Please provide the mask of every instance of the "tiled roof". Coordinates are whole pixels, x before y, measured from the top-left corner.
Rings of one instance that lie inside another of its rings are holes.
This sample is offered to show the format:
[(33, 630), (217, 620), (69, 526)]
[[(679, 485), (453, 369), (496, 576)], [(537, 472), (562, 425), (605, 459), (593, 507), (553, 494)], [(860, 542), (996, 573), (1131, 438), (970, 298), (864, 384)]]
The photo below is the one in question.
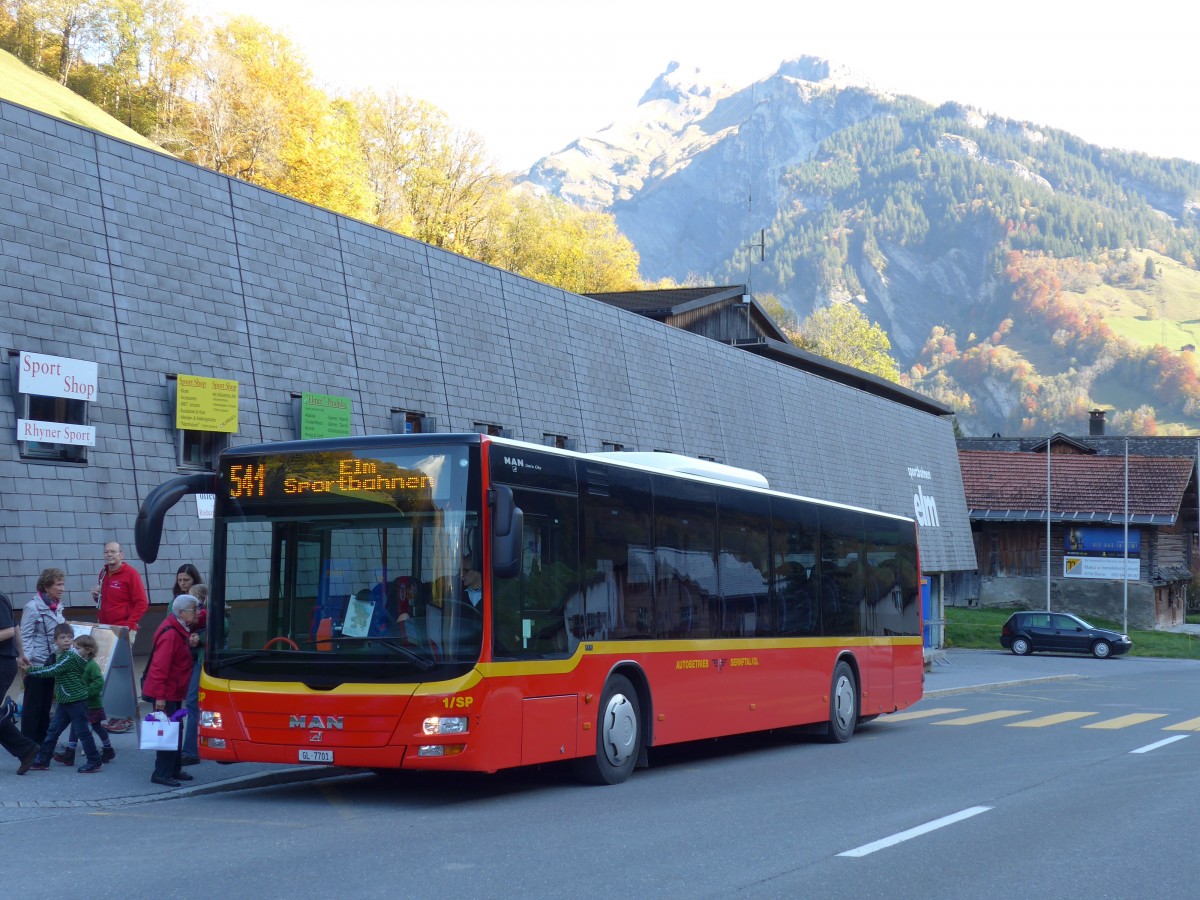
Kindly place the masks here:
[[(971, 519), (1029, 520), (1046, 519), (1047, 458), (1044, 453), (959, 450), (959, 457), (967, 505)], [(1054, 521), (1121, 521), (1125, 510), (1125, 464), (1122, 456), (1052, 454), (1050, 464), (1051, 516)], [(1129, 508), (1131, 523), (1173, 524), (1177, 519), (1194, 464), (1191, 458), (1129, 456)]]
[[(1066, 435), (1060, 433), (1053, 435), (1055, 442), (1067, 441), (1084, 447), (1100, 455), (1124, 456), (1127, 441), (1130, 456), (1181, 457), (1195, 459), (1200, 451), (1200, 437), (1117, 435)], [(969, 437), (956, 439), (959, 451), (981, 451), (1028, 452), (1044, 448), (1047, 438), (1041, 437)]]

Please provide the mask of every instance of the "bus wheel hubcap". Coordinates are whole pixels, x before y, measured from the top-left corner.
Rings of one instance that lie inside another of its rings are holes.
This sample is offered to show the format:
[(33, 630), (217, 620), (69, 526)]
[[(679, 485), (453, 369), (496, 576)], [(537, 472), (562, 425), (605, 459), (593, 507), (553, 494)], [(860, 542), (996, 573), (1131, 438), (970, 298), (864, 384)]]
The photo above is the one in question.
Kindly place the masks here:
[(835, 715), (840, 726), (844, 729), (852, 721), (854, 714), (855, 699), (850, 679), (843, 677), (837, 681), (835, 696)]
[(620, 767), (633, 753), (637, 740), (637, 722), (633, 706), (624, 695), (618, 694), (611, 697), (605, 710), (603, 730), (603, 741), (606, 755), (610, 763)]

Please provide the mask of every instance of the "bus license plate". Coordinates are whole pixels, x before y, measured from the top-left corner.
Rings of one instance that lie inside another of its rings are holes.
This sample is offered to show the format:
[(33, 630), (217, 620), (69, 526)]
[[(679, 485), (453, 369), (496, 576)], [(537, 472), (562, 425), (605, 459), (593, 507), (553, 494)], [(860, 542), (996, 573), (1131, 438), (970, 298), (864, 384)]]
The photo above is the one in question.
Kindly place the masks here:
[(334, 753), (330, 750), (313, 750), (301, 749), (299, 752), (299, 762), (306, 762), (332, 764), (334, 761)]

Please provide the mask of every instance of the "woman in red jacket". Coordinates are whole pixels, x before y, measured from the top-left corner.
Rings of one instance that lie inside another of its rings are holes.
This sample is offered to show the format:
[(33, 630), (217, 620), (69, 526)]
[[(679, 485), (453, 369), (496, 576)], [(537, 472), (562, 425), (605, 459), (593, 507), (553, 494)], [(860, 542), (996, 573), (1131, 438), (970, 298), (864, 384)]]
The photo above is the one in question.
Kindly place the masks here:
[[(153, 699), (154, 709), (170, 715), (179, 710), (187, 694), (193, 663), (189, 640), (191, 627), (196, 620), (198, 605), (197, 598), (186, 594), (175, 597), (171, 612), (156, 631), (143, 686), (143, 694), (146, 699)], [(178, 748), (172, 751), (158, 751), (151, 782), (170, 787), (179, 787), (183, 780), (192, 780), (193, 776), (183, 772), (181, 766), (181, 754)]]

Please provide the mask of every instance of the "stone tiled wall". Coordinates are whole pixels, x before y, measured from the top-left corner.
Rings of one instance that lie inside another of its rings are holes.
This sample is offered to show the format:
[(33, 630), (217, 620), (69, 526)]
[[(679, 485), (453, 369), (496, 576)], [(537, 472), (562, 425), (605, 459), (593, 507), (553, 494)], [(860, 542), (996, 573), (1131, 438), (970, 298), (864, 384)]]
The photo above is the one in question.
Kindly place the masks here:
[[(912, 515), (916, 485), (938, 500), (939, 524), (922, 530), (922, 561), (928, 572), (974, 569), (975, 562), (951, 425), (944, 420), (399, 236), (0, 101), (0, 337), (7, 352), (23, 350), (98, 362), (100, 394), (89, 410), (98, 438), (86, 465), (23, 462), (15, 438), (13, 365), (0, 367), (0, 493), (0, 588), (23, 603), (43, 566), (66, 568), (69, 603), (88, 606), (104, 540), (117, 538), (132, 552), (132, 527), (138, 504), (156, 485), (177, 474), (170, 377), (182, 373), (236, 380), (240, 385), (239, 444), (295, 438), (292, 395), (306, 391), (351, 397), (354, 433), (387, 433), (393, 407), (432, 415), (439, 431), (469, 431), (475, 422), (498, 422), (513, 437), (540, 443), (544, 433), (567, 435), (581, 451), (599, 451), (606, 440), (637, 450), (668, 449), (762, 471), (776, 488)], [(184, 561), (206, 566), (210, 529), (187, 499), (168, 516), (160, 560), (144, 570), (153, 601), (166, 602), (175, 569)], [(929, 478), (911, 478), (909, 468), (925, 469)]]

